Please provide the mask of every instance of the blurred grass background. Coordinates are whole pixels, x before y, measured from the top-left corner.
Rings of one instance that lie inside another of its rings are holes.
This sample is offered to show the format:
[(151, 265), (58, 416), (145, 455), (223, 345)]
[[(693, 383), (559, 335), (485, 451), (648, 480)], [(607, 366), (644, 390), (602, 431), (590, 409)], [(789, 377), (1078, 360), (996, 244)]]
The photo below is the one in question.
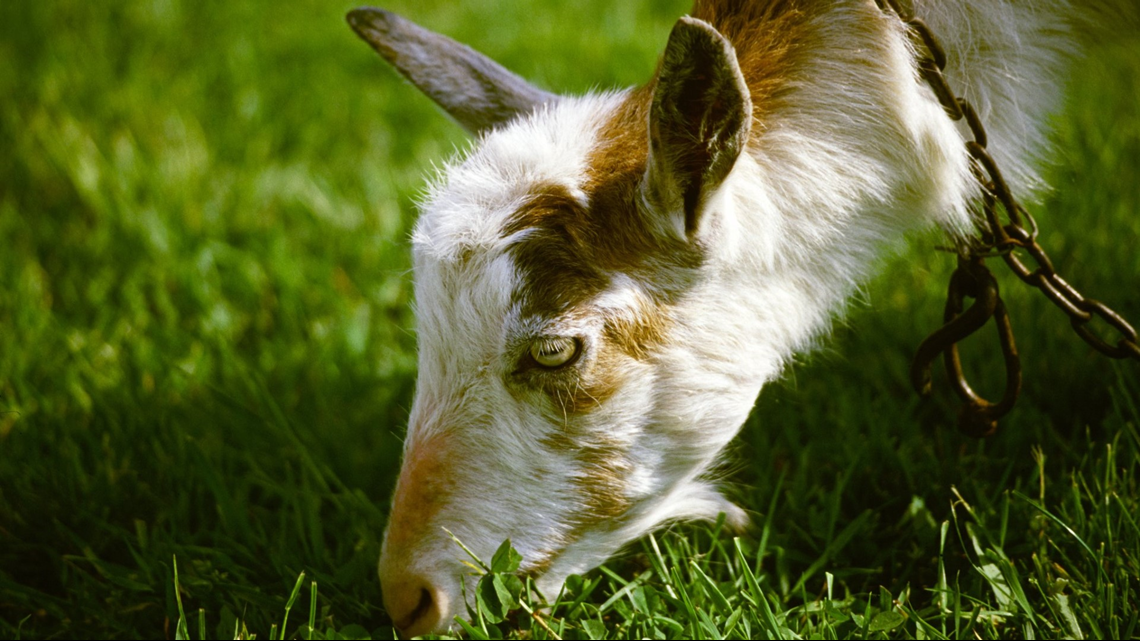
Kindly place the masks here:
[[(110, 2), (0, 2), (0, 452), (0, 636), (135, 638), (173, 635), (172, 557), (177, 554), (184, 597), (227, 631), (236, 617), (262, 631), (275, 621), (300, 570), (320, 583), (323, 619), (388, 631), (374, 571), (416, 371), (408, 235), (415, 217), (414, 200), (433, 164), (466, 143), (462, 131), (386, 67), (343, 23), (348, 5), (308, 0), (286, 3), (159, 0)], [(979, 444), (954, 433), (952, 396), (944, 385), (924, 404), (911, 393), (905, 375), (913, 349), (939, 320), (950, 257), (929, 251), (937, 239), (922, 239), (890, 263), (825, 349), (794, 367), (785, 381), (764, 391), (738, 445), (731, 490), (744, 505), (763, 514), (777, 497), (775, 584), (824, 568), (857, 589), (929, 579), (932, 531), (913, 525), (915, 498), (938, 520), (946, 519), (953, 485), (985, 509), (998, 509), (1004, 489), (1036, 490), (1040, 470), (1062, 480), (1087, 467), (1132, 418), (1140, 384), (1137, 364), (1109, 364), (1073, 335), (1061, 313), (1005, 275), (1002, 280), (1027, 370), (1025, 396), (997, 439)], [(1054, 190), (1038, 208), (1043, 243), (1070, 282), (1140, 322), (1140, 43), (1131, 32), (1105, 41), (1079, 67), (1066, 111), (1057, 121)], [(490, 0), (475, 4), (396, 0), (384, 6), (470, 44), (548, 89), (569, 92), (639, 83), (649, 76), (673, 21), (688, 9), (688, 0), (634, 3)], [(967, 350), (973, 373), (989, 391), (1001, 381), (990, 335)]]

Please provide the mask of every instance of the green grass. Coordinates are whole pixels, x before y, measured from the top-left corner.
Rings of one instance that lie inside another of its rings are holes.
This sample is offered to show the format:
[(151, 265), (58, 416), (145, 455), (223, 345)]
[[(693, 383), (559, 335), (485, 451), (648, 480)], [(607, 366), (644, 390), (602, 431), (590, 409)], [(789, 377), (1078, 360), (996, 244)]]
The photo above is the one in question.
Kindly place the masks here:
[[(391, 636), (374, 571), (416, 372), (407, 238), (425, 173), (465, 140), (460, 130), (385, 67), (343, 24), (344, 6), (311, 0), (286, 3), (157, 0), (113, 2), (0, 2), (0, 445), (0, 637), (311, 636)], [(637, 543), (606, 567), (571, 583), (539, 625), (523, 610), (485, 595), (470, 634), (576, 638), (703, 635), (838, 638), (1140, 637), (1140, 366), (1104, 361), (1074, 336), (1059, 311), (1001, 274), (1027, 372), (1024, 398), (995, 439), (977, 443), (953, 432), (952, 396), (937, 373), (935, 399), (920, 403), (905, 380), (909, 356), (938, 319), (950, 260), (923, 238), (889, 264), (830, 342), (762, 394), (726, 473), (732, 495), (755, 514), (755, 530), (737, 540), (707, 526), (680, 526)], [(1140, 51), (1131, 37), (1104, 43), (1083, 66), (1056, 133), (1055, 191), (1037, 208), (1044, 243), (1070, 281), (1140, 322)], [(387, 6), (481, 48), (547, 88), (574, 92), (646, 79), (674, 19), (689, 3), (555, 2), (533, 8), (515, 0), (490, 0), (478, 5), (400, 0)], [(993, 338), (985, 333), (967, 346), (968, 367), (983, 389), (994, 391), (1001, 381)], [(512, 588), (501, 566), (484, 583)]]

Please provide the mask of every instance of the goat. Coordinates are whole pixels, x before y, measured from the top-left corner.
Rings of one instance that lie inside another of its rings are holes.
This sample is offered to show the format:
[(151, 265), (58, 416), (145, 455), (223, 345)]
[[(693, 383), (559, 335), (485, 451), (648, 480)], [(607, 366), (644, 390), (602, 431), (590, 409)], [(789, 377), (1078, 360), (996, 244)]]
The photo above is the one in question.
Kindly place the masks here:
[[(362, 7), (347, 15), (351, 28), (478, 139), (474, 147), (446, 165), (428, 191), (412, 238), (419, 345), (417, 388), (379, 568), (386, 608), (404, 635), (443, 630), (462, 611), (464, 568), (445, 527), (477, 554), (487, 557), (509, 536), (541, 590), (555, 594), (567, 576), (594, 568), (625, 544), (668, 521), (718, 518), (742, 527), (747, 517), (705, 476), (746, 419), (763, 384), (778, 376), (793, 355), (813, 346), (857, 287), (871, 275), (880, 254), (910, 231), (938, 226), (958, 240), (974, 228), (970, 200), (977, 194), (961, 126), (951, 121), (916, 71), (916, 53), (901, 21), (869, 0), (697, 0), (690, 15), (675, 23), (654, 78), (639, 88), (569, 97), (541, 91), (476, 51), (383, 10)], [(914, 8), (953, 53), (946, 73), (956, 90), (975, 105), (990, 135), (990, 148), (1020, 197), (1042, 185), (1033, 165), (1046, 146), (1043, 122), (1058, 101), (1057, 75), (1074, 47), (1077, 4), (1062, 0), (913, 0)]]

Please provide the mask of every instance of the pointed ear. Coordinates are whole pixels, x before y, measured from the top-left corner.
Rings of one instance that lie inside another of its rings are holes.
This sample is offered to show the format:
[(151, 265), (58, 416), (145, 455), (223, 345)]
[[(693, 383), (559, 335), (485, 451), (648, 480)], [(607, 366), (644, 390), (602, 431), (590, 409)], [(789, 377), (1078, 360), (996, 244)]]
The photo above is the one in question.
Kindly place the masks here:
[(724, 180), (746, 146), (750, 132), (752, 107), (748, 90), (731, 43), (711, 25), (699, 19), (683, 16), (673, 28), (661, 63), (649, 116), (649, 159), (643, 187), (646, 200), (661, 212), (675, 217), (674, 226), (691, 238), (698, 229), (704, 205)]
[(359, 8), (347, 13), (347, 20), (352, 29), (403, 75), (472, 133), (478, 133), (504, 123), (521, 114), (531, 112), (539, 105), (555, 101), (558, 97), (536, 88), (489, 58), (462, 44), (421, 27), (391, 12), (373, 8)]

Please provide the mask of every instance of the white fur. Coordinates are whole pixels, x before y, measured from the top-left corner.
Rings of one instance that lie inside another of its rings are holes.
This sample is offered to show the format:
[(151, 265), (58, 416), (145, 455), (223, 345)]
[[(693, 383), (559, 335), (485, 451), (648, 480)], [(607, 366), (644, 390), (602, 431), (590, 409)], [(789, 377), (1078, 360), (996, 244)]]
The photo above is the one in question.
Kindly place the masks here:
[[(514, 363), (506, 356), (515, 342), (540, 333), (585, 336), (586, 357), (602, 338), (600, 317), (576, 313), (539, 327), (512, 305), (511, 294), (521, 282), (500, 230), (536, 185), (558, 183), (585, 199), (581, 186), (598, 127), (621, 101), (622, 93), (566, 98), (506, 127), (486, 133), (471, 152), (447, 166), (426, 199), (414, 236), (421, 369), (407, 442), (410, 449), (442, 433), (450, 442), (453, 491), (414, 549), (386, 550), (386, 564), (401, 564), (427, 577), (447, 595), (442, 627), (464, 611), (460, 598), (461, 552), (439, 529), (445, 526), (484, 559), (508, 536), (526, 559), (556, 548), (558, 554), (538, 584), (552, 597), (568, 575), (593, 568), (630, 541), (667, 521), (714, 517), (724, 511), (737, 524), (745, 519), (704, 477), (746, 418), (762, 385), (779, 375), (792, 355), (811, 346), (873, 269), (879, 256), (912, 230), (939, 226), (955, 234), (969, 230), (973, 185), (960, 127), (948, 119), (926, 85), (916, 80), (912, 50), (900, 24), (882, 15), (870, 1), (845, 0), (823, 16), (827, 36), (798, 75), (800, 83), (768, 106), (763, 128), (708, 206), (699, 241), (711, 252), (698, 280), (671, 309), (668, 343), (643, 362), (630, 359), (625, 387), (583, 417), (551, 416), (536, 396), (513, 392), (504, 381)], [(991, 136), (991, 147), (1021, 196), (1040, 185), (1032, 163), (1044, 148), (1043, 120), (1053, 107), (1069, 2), (1049, 0), (1023, 5), (992, 0), (918, 1), (916, 10), (938, 33), (952, 58), (948, 78), (979, 109)], [(564, 428), (567, 421), (621, 450), (631, 507), (621, 519), (579, 532), (570, 531), (575, 511), (583, 509), (571, 487), (584, 472), (573, 454), (553, 455), (535, 444)], [(598, 314), (633, 313), (652, 299), (630, 275), (615, 275), (614, 287), (591, 303)]]

